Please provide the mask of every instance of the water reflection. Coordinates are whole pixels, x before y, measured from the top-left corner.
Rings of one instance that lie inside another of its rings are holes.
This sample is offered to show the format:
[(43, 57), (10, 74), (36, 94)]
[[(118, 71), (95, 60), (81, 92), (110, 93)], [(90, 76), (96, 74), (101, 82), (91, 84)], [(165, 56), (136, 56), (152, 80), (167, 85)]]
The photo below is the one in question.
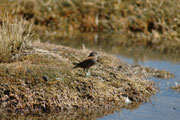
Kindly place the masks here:
[(29, 119), (34, 120), (38, 119), (47, 120), (65, 120), (69, 119), (72, 120), (94, 120), (98, 118), (100, 118), (106, 115), (113, 114), (115, 112), (119, 113), (120, 115), (121, 109), (127, 109), (131, 111), (136, 109), (142, 104), (140, 103), (133, 103), (121, 108), (119, 107), (121, 106), (107, 106), (103, 108), (99, 108), (98, 110), (88, 109), (90, 110), (71, 110), (55, 113), (39, 113), (27, 115), (23, 115), (14, 113), (15, 114), (9, 113), (4, 113), (2, 110), (0, 113), (0, 120), (6, 120), (8, 119), (13, 120), (11, 119), (18, 120), (16, 119), (20, 120)]
[(178, 54), (180, 53), (171, 53), (159, 52), (152, 49), (154, 48), (148, 47), (144, 47), (143, 43), (141, 43), (137, 44), (138, 41), (132, 38), (126, 38), (128, 37), (120, 33), (119, 34), (105, 33), (80, 33), (82, 34), (77, 34), (70, 36), (65, 37), (63, 38), (61, 37), (53, 40), (49, 38), (42, 40), (44, 42), (49, 42), (55, 44), (60, 44), (73, 47), (75, 48), (82, 49), (83, 47), (84, 46), (91, 49), (101, 51), (112, 54), (119, 55), (129, 58), (133, 58), (136, 63), (141, 62), (139, 61), (153, 60), (157, 60), (170, 61), (176, 63), (180, 63), (180, 57)]

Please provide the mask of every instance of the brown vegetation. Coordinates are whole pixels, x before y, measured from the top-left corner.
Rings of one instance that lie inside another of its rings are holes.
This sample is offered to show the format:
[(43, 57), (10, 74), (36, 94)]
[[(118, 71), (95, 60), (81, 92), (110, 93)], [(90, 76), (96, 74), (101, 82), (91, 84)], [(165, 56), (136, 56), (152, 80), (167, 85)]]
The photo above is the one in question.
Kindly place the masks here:
[[(169, 1), (167, 0), (123, 0), (119, 1), (105, 0), (94, 0), (90, 1), (86, 0), (65, 0), (61, 1), (51, 0), (46, 1), (44, 0), (15, 0), (17, 1), (5, 2), (5, 1), (0, 4), (2, 12), (9, 12), (13, 18), (14, 15), (15, 17), (20, 16), (28, 21), (33, 23), (38, 34), (43, 41), (48, 39), (52, 40), (56, 39), (61, 40), (65, 37), (73, 37), (73, 35), (79, 32), (108, 32), (118, 33), (120, 32), (128, 36), (133, 38), (137, 38), (136, 41), (129, 39), (124, 40), (124, 45), (128, 41), (129, 45), (144, 46), (163, 53), (175, 53), (179, 54), (180, 50), (179, 45), (180, 47), (180, 31), (179, 27), (180, 23), (180, 1), (176, 0)], [(118, 43), (119, 39), (117, 39), (114, 44)], [(2, 6), (9, 6), (8, 8)]]
[(20, 20), (16, 19), (11, 21), (7, 18), (4, 20), (3, 20), (0, 26), (0, 62), (8, 62), (12, 61), (13, 57), (17, 56), (16, 55), (21, 53), (21, 52), (29, 47), (30, 47), (31, 38), (32, 36), (32, 32), (31, 30), (32, 26), (27, 24), (25, 20), (21, 19)]

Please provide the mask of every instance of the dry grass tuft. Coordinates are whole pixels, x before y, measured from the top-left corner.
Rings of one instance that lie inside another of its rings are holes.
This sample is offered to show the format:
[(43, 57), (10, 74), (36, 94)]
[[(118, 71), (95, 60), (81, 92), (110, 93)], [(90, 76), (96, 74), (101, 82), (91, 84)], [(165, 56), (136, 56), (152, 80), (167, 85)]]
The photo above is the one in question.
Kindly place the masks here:
[(18, 19), (9, 20), (11, 19), (6, 18), (2, 23), (0, 26), (0, 62), (10, 62), (14, 54), (15, 55), (20, 53), (24, 50), (29, 46), (32, 39), (32, 23), (31, 25), (26, 23), (26, 21), (22, 19), (18, 20)]

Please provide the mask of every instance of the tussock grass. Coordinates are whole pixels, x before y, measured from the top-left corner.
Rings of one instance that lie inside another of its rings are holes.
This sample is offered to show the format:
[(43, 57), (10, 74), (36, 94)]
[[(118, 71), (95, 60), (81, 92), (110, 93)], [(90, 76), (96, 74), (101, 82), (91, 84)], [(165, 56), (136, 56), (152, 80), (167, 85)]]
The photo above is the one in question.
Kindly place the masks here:
[(18, 54), (27, 48), (30, 43), (32, 39), (32, 25), (26, 23), (26, 21), (22, 19), (18, 20), (19, 19), (9, 20), (7, 17), (2, 23), (0, 26), (0, 62), (9, 62), (13, 56), (13, 55)]

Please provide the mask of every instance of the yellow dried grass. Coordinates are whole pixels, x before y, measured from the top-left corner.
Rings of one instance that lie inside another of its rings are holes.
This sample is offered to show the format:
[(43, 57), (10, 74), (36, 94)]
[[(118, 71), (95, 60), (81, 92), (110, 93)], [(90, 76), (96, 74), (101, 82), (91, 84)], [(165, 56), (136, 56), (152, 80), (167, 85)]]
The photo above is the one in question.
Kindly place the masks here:
[(19, 21), (17, 18), (10, 20), (7, 16), (4, 21), (3, 19), (1, 26), (0, 24), (0, 62), (9, 62), (11, 60), (12, 56), (19, 53), (23, 50), (27, 48), (27, 47), (30, 43), (32, 39), (32, 24), (27, 24), (26, 21), (21, 18)]

